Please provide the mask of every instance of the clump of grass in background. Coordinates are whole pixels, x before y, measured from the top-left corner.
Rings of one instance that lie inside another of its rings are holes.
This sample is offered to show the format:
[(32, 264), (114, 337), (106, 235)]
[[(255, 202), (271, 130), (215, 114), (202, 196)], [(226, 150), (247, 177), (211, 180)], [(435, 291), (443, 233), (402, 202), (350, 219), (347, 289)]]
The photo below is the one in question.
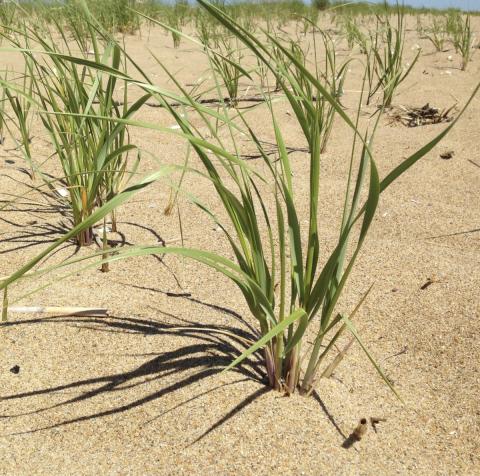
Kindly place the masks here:
[[(17, 148), (23, 151), (24, 158), (31, 167), (32, 176), (35, 176), (35, 167), (30, 147), (32, 130), (33, 112), (32, 104), (27, 98), (32, 95), (33, 85), (33, 78), (31, 72), (31, 62), (29, 58), (25, 58), (24, 73), (18, 77), (12, 76), (10, 79), (6, 71), (3, 86), (4, 99), (9, 103), (12, 115), (15, 120), (9, 121), (9, 126), (4, 121), (4, 125), (15, 143)], [(19, 86), (23, 94), (16, 94), (7, 87), (8, 81), (12, 81)], [(20, 137), (20, 142), (17, 141), (17, 135), (13, 128), (17, 131)]]
[[(88, 7), (100, 25), (108, 32), (113, 33), (117, 32), (127, 34), (131, 34), (139, 30), (140, 24), (138, 16), (133, 11), (137, 4), (137, 0), (104, 0), (100, 1), (94, 0), (87, 0)], [(82, 0), (67, 0), (65, 7), (70, 10), (70, 20), (78, 19), (81, 25), (85, 28), (86, 24), (85, 17), (82, 4)], [(75, 28), (71, 20), (69, 26)]]
[(475, 39), (473, 31), (471, 27), (471, 18), (469, 13), (464, 18), (460, 16), (457, 18), (456, 27), (456, 31), (453, 36), (455, 50), (461, 54), (462, 59), (461, 70), (465, 71), (471, 59), (473, 52), (473, 48)]
[(312, 3), (312, 7), (316, 8), (318, 10), (326, 10), (330, 5), (330, 1), (328, 0), (313, 0)]
[(176, 0), (174, 6), (168, 11), (167, 16), (167, 23), (170, 28), (174, 48), (179, 48), (181, 41), (181, 33), (182, 29), (186, 24), (188, 20), (189, 8), (188, 2), (181, 0)]
[(175, 13), (174, 11), (171, 11), (167, 18), (167, 22), (168, 24), (171, 28), (170, 32), (171, 32), (173, 43), (173, 47), (175, 48), (179, 48), (181, 41), (181, 24), (178, 17)]
[(178, 19), (178, 21), (181, 26), (185, 26), (188, 23), (190, 14), (190, 8), (189, 4), (187, 0), (176, 0), (173, 8), (174, 12)]
[(432, 19), (432, 23), (430, 27), (423, 29), (422, 33), (423, 33), (422, 37), (428, 39), (433, 45), (438, 52), (443, 52), (445, 48), (445, 44), (448, 35), (447, 32), (446, 20), (444, 17), (440, 17), (434, 16)]
[(368, 94), (367, 105), (372, 97), (380, 88), (383, 93), (382, 105), (387, 108), (391, 106), (393, 98), (399, 85), (406, 79), (420, 56), (420, 49), (409, 66), (404, 65), (404, 55), (406, 28), (405, 25), (405, 12), (401, 7), (397, 6), (396, 13), (396, 26), (392, 25), (387, 11), (381, 16), (377, 14), (377, 26), (375, 35), (371, 37), (371, 54), (368, 55), (368, 60), (373, 63), (369, 66), (371, 72), (376, 74), (377, 83)]
[(14, 4), (10, 3), (5, 3), (1, 2), (0, 5), (0, 46), (3, 39), (4, 29), (7, 28), (13, 27), (15, 22), (16, 18), (17, 9)]
[[(274, 58), (274, 63), (277, 70), (277, 74), (275, 76), (275, 91), (279, 91), (281, 88), (280, 80), (281, 76), (280, 71), (280, 67), (288, 71), (292, 63), (290, 57), (282, 53), (284, 52), (273, 44), (271, 48), (271, 53)], [(261, 58), (257, 57), (257, 61), (264, 63)], [(277, 41), (281, 43), (282, 42), (280, 38), (276, 38)], [(267, 66), (267, 70), (269, 69)]]
[(211, 20), (206, 14), (198, 13), (195, 18), (196, 35), (201, 43), (206, 46), (210, 46), (214, 48), (219, 48), (219, 37), (221, 36), (218, 32), (218, 25), (211, 21)]
[(345, 15), (341, 17), (343, 18), (342, 25), (345, 32), (345, 35), (349, 49), (353, 49), (355, 46), (359, 46), (361, 53), (365, 54), (367, 51), (367, 45), (368, 37), (361, 30), (358, 25), (356, 20), (354, 16), (349, 15)]
[[(33, 161), (30, 145), (31, 139), (30, 133), (31, 127), (31, 103), (25, 99), (23, 95), (14, 95), (6, 86), (5, 92), (16, 120), (14, 122), (20, 134), (21, 140), (17, 147), (24, 152), (24, 157), (31, 167), (33, 176), (35, 176), (35, 171), (36, 167)], [(10, 131), (12, 136), (13, 137), (12, 131)]]
[(87, 42), (88, 36), (88, 26), (84, 20), (79, 0), (68, 0), (61, 11), (62, 17), (57, 20), (57, 24), (63, 24), (65, 29), (81, 42), (82, 51), (85, 53), (89, 51), (91, 45)]
[(313, 33), (317, 25), (319, 16), (319, 11), (316, 7), (312, 7), (306, 11), (306, 15), (299, 18), (299, 22), (297, 25), (297, 29), (300, 25), (302, 35), (305, 37), (310, 30)]
[(243, 28), (252, 33), (256, 31), (257, 27), (257, 20), (254, 15), (255, 14), (251, 11), (247, 10), (240, 15), (240, 20), (243, 27)]
[(422, 17), (419, 15), (417, 15), (416, 18), (416, 29), (417, 33), (420, 38), (423, 38), (425, 34), (425, 28), (423, 25), (422, 21)]
[[(259, 78), (260, 82), (260, 87), (262, 91), (268, 90), (269, 86), (269, 70), (262, 61), (257, 58), (256, 59), (257, 63), (257, 67), (256, 72)], [(277, 88), (274, 89), (277, 90)]]
[(446, 23), (446, 28), (449, 38), (455, 49), (458, 54), (458, 46), (460, 42), (461, 31), (462, 27), (462, 18), (461, 13), (457, 10), (450, 10), (447, 12)]
[(241, 49), (239, 47), (238, 42), (229, 38), (222, 38), (219, 42), (219, 49), (213, 54), (208, 54), (213, 67), (214, 72), (221, 77), (223, 85), (227, 91), (230, 107), (236, 107), (238, 103), (239, 83), (241, 77), (245, 75), (245, 71), (241, 67), (241, 63), (243, 56)]
[[(7, 118), (6, 116), (5, 107), (7, 103), (7, 88), (0, 85), (0, 145), (3, 145), (5, 141), (5, 123)], [(7, 83), (8, 76), (7, 72), (4, 73), (3, 81)]]

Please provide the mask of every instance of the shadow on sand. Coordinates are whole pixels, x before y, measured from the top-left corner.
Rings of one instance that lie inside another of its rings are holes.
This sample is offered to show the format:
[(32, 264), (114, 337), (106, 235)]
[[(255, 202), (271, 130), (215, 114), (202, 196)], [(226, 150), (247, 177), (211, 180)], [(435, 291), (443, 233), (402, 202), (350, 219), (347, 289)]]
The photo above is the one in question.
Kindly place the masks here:
[[(182, 323), (175, 325), (150, 319), (111, 316), (106, 318), (88, 317), (50, 317), (3, 323), (0, 328), (39, 325), (59, 325), (74, 326), (91, 331), (143, 335), (164, 335), (189, 338), (191, 343), (172, 351), (161, 353), (133, 354), (127, 356), (144, 359), (142, 363), (129, 371), (71, 381), (60, 385), (13, 394), (1, 395), (0, 401), (26, 400), (30, 397), (55, 395), (74, 392), (74, 396), (53, 404), (21, 413), (0, 415), (1, 420), (38, 414), (87, 401), (99, 396), (104, 396), (134, 388), (141, 388), (141, 396), (125, 404), (64, 420), (54, 424), (9, 434), (16, 435), (40, 432), (76, 423), (83, 422), (129, 411), (217, 374), (259, 337), (256, 333), (235, 311), (230, 311), (237, 321), (234, 326), (219, 325), (209, 326), (173, 316)], [(142, 424), (143, 427), (186, 404), (224, 387), (247, 381), (257, 382), (260, 386), (213, 424), (189, 445), (194, 444), (223, 425), (262, 395), (269, 391), (263, 355), (257, 352), (233, 370), (239, 378), (193, 395)], [(345, 437), (318, 395), (313, 395), (339, 434)], [(199, 301), (198, 303), (224, 313), (230, 310)], [(154, 382), (161, 384), (153, 392), (148, 390)], [(162, 378), (169, 382), (165, 386), (161, 383)]]

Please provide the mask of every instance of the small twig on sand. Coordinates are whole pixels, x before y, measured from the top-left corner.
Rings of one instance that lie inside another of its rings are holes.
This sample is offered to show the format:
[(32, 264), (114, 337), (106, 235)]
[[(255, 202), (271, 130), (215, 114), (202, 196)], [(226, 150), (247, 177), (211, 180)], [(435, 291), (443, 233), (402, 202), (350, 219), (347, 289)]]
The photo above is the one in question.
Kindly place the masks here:
[(77, 307), (47, 306), (12, 306), (8, 308), (8, 312), (21, 313), (40, 313), (60, 315), (77, 316), (107, 316), (109, 311), (105, 308)]
[(342, 445), (342, 447), (347, 449), (351, 447), (354, 443), (360, 441), (363, 437), (368, 429), (367, 420), (366, 418), (362, 418), (357, 426), (349, 436), (344, 442)]

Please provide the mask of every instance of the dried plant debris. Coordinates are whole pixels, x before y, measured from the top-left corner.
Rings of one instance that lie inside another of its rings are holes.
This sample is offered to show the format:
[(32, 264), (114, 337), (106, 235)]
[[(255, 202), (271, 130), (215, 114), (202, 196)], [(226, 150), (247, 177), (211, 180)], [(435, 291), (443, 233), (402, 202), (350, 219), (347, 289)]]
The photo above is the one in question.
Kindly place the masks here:
[(456, 104), (446, 109), (441, 110), (431, 106), (428, 102), (427, 104), (420, 108), (414, 107), (400, 106), (392, 108), (388, 113), (390, 120), (389, 125), (399, 123), (408, 127), (415, 127), (432, 124), (446, 123), (451, 122), (454, 118), (453, 114), (457, 109)]
[(443, 152), (440, 154), (440, 158), (444, 160), (448, 160), (452, 159), (455, 153), (451, 150)]
[(367, 418), (362, 418), (351, 434), (349, 436), (343, 443), (342, 446), (347, 449), (351, 447), (354, 443), (360, 441), (363, 437), (367, 431), (368, 427)]
[(437, 278), (436, 276), (433, 276), (426, 279), (428, 280), (419, 288), (422, 290), (423, 290), (427, 289), (430, 285), (434, 283), (438, 283), (442, 282), (442, 279)]

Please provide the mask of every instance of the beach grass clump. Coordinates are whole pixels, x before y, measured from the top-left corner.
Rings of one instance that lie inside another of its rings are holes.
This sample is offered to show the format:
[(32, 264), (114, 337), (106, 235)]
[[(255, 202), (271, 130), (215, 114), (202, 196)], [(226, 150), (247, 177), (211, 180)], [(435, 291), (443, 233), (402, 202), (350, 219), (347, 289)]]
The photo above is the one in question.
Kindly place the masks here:
[(9, 103), (8, 96), (8, 89), (4, 86), (8, 81), (8, 70), (2, 71), (2, 81), (0, 84), (0, 145), (4, 145), (6, 137), (5, 134), (6, 130), (7, 116), (6, 108), (8, 101)]
[(325, 10), (330, 7), (330, 1), (328, 0), (313, 0), (312, 3), (312, 7), (316, 8), (318, 10)]
[[(154, 85), (139, 66), (135, 65), (144, 80), (133, 80), (122, 66), (122, 47), (110, 39), (100, 52), (94, 33), (91, 40), (96, 53), (92, 61), (63, 54), (41, 38), (34, 39), (45, 50), (48, 62), (40, 62), (31, 47), (20, 50), (30, 58), (34, 88), (31, 100), (36, 106), (64, 169), (72, 202), (78, 198), (80, 215), (74, 229), (0, 284), (1, 291), (21, 277), (66, 239), (87, 230), (139, 190), (158, 178), (162, 171), (127, 190), (122, 189), (110, 199), (104, 189), (106, 164), (134, 149), (123, 133), (127, 125), (146, 127), (183, 138), (197, 155), (199, 166), (188, 166), (188, 172), (208, 181), (215, 191), (222, 213), (209, 208), (189, 190), (188, 197), (217, 224), (230, 246), (229, 257), (206, 250), (155, 245), (121, 249), (113, 256), (102, 250), (103, 262), (160, 253), (187, 257), (211, 267), (237, 286), (258, 326), (258, 339), (226, 368), (234, 368), (259, 349), (263, 351), (265, 370), (270, 387), (287, 394), (298, 392), (309, 396), (340, 359), (334, 351), (345, 334), (351, 333), (388, 386), (395, 392), (393, 385), (369, 352), (356, 329), (354, 321), (371, 288), (368, 282), (356, 305), (348, 308), (341, 300), (376, 215), (381, 193), (437, 145), (463, 114), (465, 107), (445, 130), (404, 160), (381, 179), (375, 159), (376, 131), (381, 115), (374, 117), (366, 131), (360, 127), (363, 88), (359, 94), (356, 114), (349, 115), (340, 102), (348, 63), (337, 65), (335, 45), (326, 33), (320, 31), (325, 53), (323, 62), (314, 50), (314, 62), (308, 62), (306, 50), (294, 43), (285, 43), (266, 30), (261, 38), (230, 17), (227, 11), (203, 0), (197, 0), (202, 8), (234, 39), (235, 49), (244, 48), (266, 67), (275, 78), (281, 94), (263, 97), (276, 152), (273, 156), (264, 148), (260, 130), (249, 119), (249, 114), (237, 108), (220, 107), (208, 108), (189, 93), (163, 64), (162, 69), (181, 92), (174, 94)], [(385, 29), (385, 48), (393, 47), (392, 57), (382, 56), (379, 41), (372, 53), (379, 64), (376, 69), (384, 94), (384, 108), (389, 105), (396, 88), (409, 72), (401, 71), (404, 30), (401, 17), (395, 29), (384, 18), (381, 24)], [(344, 163), (344, 176), (328, 198), (323, 194), (325, 181), (324, 150), (334, 120), (341, 121), (350, 133), (351, 150)], [(150, 96), (176, 121), (178, 129), (134, 120), (131, 115), (145, 103)], [(146, 94), (130, 107), (121, 109), (115, 100), (116, 82), (143, 88)], [(300, 164), (289, 155), (286, 134), (294, 126), (308, 146)], [(245, 141), (258, 152), (261, 162), (258, 168), (243, 160), (240, 151)], [(288, 126), (282, 126), (282, 112), (275, 107), (282, 100), (288, 104), (292, 119)], [(297, 165), (307, 169), (308, 184), (299, 183), (294, 172)], [(337, 224), (324, 214), (329, 205), (336, 206), (339, 218)], [(330, 241), (328, 247), (321, 246), (323, 237)], [(223, 103), (222, 92), (218, 87), (218, 102)], [(207, 46), (207, 54), (220, 57)], [(228, 64), (235, 63), (235, 56), (230, 56)], [(479, 90), (478, 84), (467, 106)]]
[[(139, 17), (135, 14), (133, 10), (137, 5), (137, 0), (104, 0), (100, 1), (92, 0), (86, 0), (88, 7), (100, 25), (107, 31), (111, 33), (116, 33), (131, 34), (137, 31), (140, 27)], [(86, 29), (87, 21), (84, 13), (83, 0), (68, 0), (65, 5), (70, 17), (69, 25), (73, 28), (76, 26), (71, 22), (76, 18), (85, 29), (85, 34), (89, 35)]]
[(215, 48), (219, 48), (219, 39), (221, 35), (218, 28), (218, 24), (212, 22), (210, 17), (201, 12), (195, 16), (195, 23), (196, 35), (199, 40), (202, 44), (206, 46)]
[(173, 46), (177, 49), (180, 45), (182, 36), (181, 32), (184, 26), (185, 27), (189, 20), (189, 16), (190, 8), (187, 1), (181, 0), (176, 0), (175, 4), (167, 12), (166, 18), (166, 22), (170, 28), (170, 32), (172, 36)]
[[(380, 196), (394, 181), (430, 151), (451, 128), (456, 121), (430, 142), (409, 157), (380, 180), (373, 150), (379, 114), (368, 132), (362, 132), (359, 127), (360, 105), (355, 119), (350, 118), (343, 109), (338, 96), (325, 81), (326, 71), (321, 73), (305, 61), (305, 54), (295, 46), (287, 46), (266, 31), (267, 42), (250, 33), (221, 9), (204, 1), (198, 0), (202, 7), (263, 63), (277, 79), (282, 93), (291, 107), (298, 127), (308, 145), (308, 156), (304, 163), (309, 172), (308, 193), (301, 192), (293, 174), (294, 165), (289, 156), (278, 114), (267, 94), (265, 105), (269, 111), (278, 154), (272, 158), (263, 147), (260, 138), (246, 115), (238, 111), (232, 116), (226, 108), (224, 115), (197, 102), (176, 82), (192, 111), (187, 117), (168, 104), (168, 97), (150, 85), (152, 94), (176, 121), (183, 135), (197, 155), (203, 167), (198, 173), (212, 184), (228, 221), (222, 222), (215, 211), (194, 200), (196, 204), (214, 220), (230, 244), (234, 259), (205, 250), (167, 247), (142, 247), (137, 253), (155, 253), (174, 254), (191, 258), (216, 270), (237, 285), (259, 327), (260, 338), (228, 366), (232, 369), (257, 350), (263, 349), (268, 383), (273, 388), (288, 394), (298, 391), (308, 396), (317, 387), (322, 376), (330, 374), (332, 366), (338, 359), (331, 357), (336, 345), (345, 333), (351, 333), (387, 384), (394, 390), (391, 384), (366, 348), (357, 331), (353, 320), (371, 288), (367, 289), (355, 307), (348, 312), (337, 307), (375, 216)], [(319, 218), (323, 209), (320, 194), (322, 178), (322, 139), (327, 133), (329, 122), (323, 120), (322, 108), (328, 106), (336, 117), (347, 125), (352, 135), (352, 152), (347, 161), (343, 188), (334, 193), (342, 193), (337, 237), (328, 255), (321, 249)], [(265, 173), (261, 173), (240, 159), (237, 132), (257, 148)], [(300, 219), (301, 200), (307, 198), (308, 218), (307, 223)], [(228, 130), (233, 145), (227, 147), (218, 130)], [(289, 67), (278, 63), (278, 51), (289, 60)], [(203, 129), (194, 124), (193, 116), (205, 124)], [(331, 58), (328, 68), (336, 72)], [(122, 259), (122, 251), (114, 259)], [(217, 127), (220, 120), (225, 126)]]
[(176, 14), (175, 10), (171, 10), (167, 17), (167, 23), (171, 28), (170, 32), (171, 32), (172, 39), (173, 43), (173, 47), (176, 49), (180, 47), (181, 39), (182, 38), (181, 33), (182, 26), (180, 20), (179, 16)]
[(399, 86), (409, 75), (420, 56), (421, 50), (419, 50), (409, 65), (404, 63), (404, 55), (406, 31), (405, 16), (405, 11), (398, 5), (395, 14), (396, 21), (393, 25), (388, 10), (382, 15), (377, 15), (377, 25), (375, 34), (371, 36), (370, 46), (371, 54), (367, 54), (367, 59), (372, 62), (369, 66), (371, 76), (376, 75), (376, 86), (372, 87), (367, 100), (367, 104), (373, 95), (380, 89), (383, 94), (382, 106), (386, 108), (390, 107), (394, 96)]
[[(339, 311), (337, 306), (375, 215), (380, 195), (392, 182), (422, 157), (442, 138), (443, 133), (404, 161), (380, 181), (373, 153), (373, 144), (376, 128), (375, 124), (369, 133), (361, 133), (358, 127), (358, 117), (352, 120), (345, 113), (337, 97), (320, 80), (323, 76), (309, 66), (299, 48), (285, 46), (272, 35), (268, 35), (269, 44), (252, 35), (221, 10), (203, 0), (199, 0), (200, 4), (278, 77), (278, 82), (294, 113), (298, 125), (309, 147), (307, 165), (309, 169), (308, 216), (306, 231), (299, 216), (300, 198), (292, 172), (293, 165), (287, 152), (285, 140), (275, 108), (267, 100), (278, 151), (278, 163), (268, 155), (246, 117), (239, 114), (251, 143), (256, 146), (268, 174), (266, 178), (245, 165), (238, 157), (236, 144), (231, 151), (224, 147), (202, 106), (189, 97), (192, 107), (206, 123), (206, 128), (218, 144), (199, 134), (199, 129), (160, 99), (175, 119), (204, 166), (203, 175), (209, 178), (229, 219), (228, 223), (221, 223), (214, 212), (199, 204), (216, 221), (231, 245), (235, 261), (208, 251), (180, 248), (163, 248), (162, 252), (187, 256), (211, 267), (233, 281), (241, 291), (252, 314), (258, 322), (261, 337), (228, 367), (233, 368), (258, 349), (263, 349), (269, 386), (288, 394), (298, 390), (303, 394), (309, 395), (318, 384), (320, 377), (332, 366), (328, 362), (337, 342), (344, 333), (351, 332), (388, 385), (392, 385), (366, 349), (353, 324), (353, 319), (369, 291), (350, 312)], [(322, 174), (322, 137), (325, 133), (326, 123), (322, 121), (320, 99), (331, 107), (335, 116), (345, 122), (352, 132), (352, 152), (345, 180), (344, 197), (338, 236), (331, 253), (323, 257), (320, 245), (319, 214), (322, 208), (320, 197)], [(289, 67), (276, 63), (278, 56), (272, 52), (272, 44), (292, 63)], [(228, 115), (224, 120), (235, 142), (235, 125)]]
[(452, 9), (447, 12), (446, 17), (446, 28), (449, 38), (455, 49), (458, 54), (458, 46), (460, 42), (460, 39), (462, 27), (462, 16), (460, 11)]
[(222, 79), (222, 84), (226, 90), (228, 95), (228, 102), (231, 107), (237, 106), (239, 94), (239, 83), (241, 78), (245, 72), (241, 65), (243, 54), (238, 42), (235, 38), (221, 37), (218, 41), (218, 49), (212, 54), (208, 53), (214, 72)]
[(0, 5), (0, 32), (6, 27), (10, 27), (14, 25), (16, 20), (16, 14), (18, 13), (16, 8), (14, 4), (8, 2), (2, 2)]
[(341, 16), (342, 20), (342, 27), (349, 49), (353, 49), (356, 45), (360, 48), (360, 52), (364, 55), (367, 51), (367, 47), (368, 37), (360, 28), (357, 19), (353, 15), (346, 15)]
[[(2, 121), (2, 137), (5, 141), (4, 130), (8, 131), (9, 135), (13, 140), (17, 148), (23, 152), (24, 158), (31, 168), (32, 176), (35, 176), (35, 168), (32, 157), (31, 146), (30, 146), (32, 135), (32, 123), (34, 115), (34, 109), (27, 97), (32, 94), (33, 86), (33, 79), (31, 73), (31, 63), (29, 58), (25, 58), (24, 70), (23, 74), (15, 74), (11, 71), (5, 71), (4, 76), (0, 82), (2, 89), (2, 104), (0, 107), (0, 112), (3, 116)], [(27, 94), (16, 94), (9, 89), (7, 85), (12, 81), (20, 87), (22, 92)], [(7, 103), (10, 107), (8, 116), (6, 109)], [(18, 136), (20, 136), (20, 141), (17, 140)]]
[(318, 9), (314, 7), (310, 7), (312, 8), (307, 9), (305, 16), (301, 16), (299, 19), (299, 24), (301, 28), (301, 35), (306, 36), (309, 31), (313, 34), (317, 25), (320, 13)]
[(435, 48), (436, 51), (441, 52), (445, 50), (445, 44), (447, 40), (448, 36), (447, 27), (447, 19), (444, 17), (434, 16), (432, 18), (432, 22), (430, 26), (422, 30), (423, 35), (422, 36), (430, 41)]
[[(72, 215), (73, 228), (91, 215), (95, 209), (110, 200), (121, 190), (131, 171), (135, 170), (138, 158), (127, 168), (128, 156), (138, 153), (136, 147), (130, 143), (127, 126), (123, 123), (106, 122), (98, 117), (125, 119), (131, 116), (146, 100), (146, 95), (128, 106), (128, 84), (112, 75), (106, 77), (98, 68), (90, 68), (88, 59), (78, 58), (76, 62), (71, 61), (72, 57), (63, 53), (56, 42), (51, 42), (31, 30), (26, 29), (23, 43), (13, 40), (13, 44), (22, 52), (28, 69), (25, 76), (30, 77), (31, 83), (28, 89), (12, 83), (7, 84), (7, 94), (21, 129), (27, 130), (27, 113), (34, 106), (55, 151), (51, 158), (58, 160), (64, 175), (60, 179), (62, 194), (67, 196)], [(122, 56), (121, 47), (115, 43), (108, 42), (103, 49), (97, 41), (95, 33), (91, 30), (91, 42), (95, 50), (95, 64), (125, 72), (126, 61)], [(33, 158), (25, 138), (22, 145), (34, 171), (42, 178), (49, 187), (57, 191), (49, 177), (44, 175), (41, 167)], [(80, 233), (77, 239), (79, 245), (89, 245), (93, 239), (93, 230), (92, 226)], [(123, 87), (122, 102), (116, 96), (119, 86)], [(35, 47), (42, 49), (42, 54), (34, 53)], [(117, 223), (113, 217), (113, 228)]]
[(465, 71), (471, 59), (474, 49), (475, 36), (471, 24), (471, 17), (469, 13), (465, 17), (459, 16), (456, 17), (455, 26), (456, 24), (455, 31), (452, 37), (455, 49), (461, 56), (462, 60), (461, 67), (462, 71)]

